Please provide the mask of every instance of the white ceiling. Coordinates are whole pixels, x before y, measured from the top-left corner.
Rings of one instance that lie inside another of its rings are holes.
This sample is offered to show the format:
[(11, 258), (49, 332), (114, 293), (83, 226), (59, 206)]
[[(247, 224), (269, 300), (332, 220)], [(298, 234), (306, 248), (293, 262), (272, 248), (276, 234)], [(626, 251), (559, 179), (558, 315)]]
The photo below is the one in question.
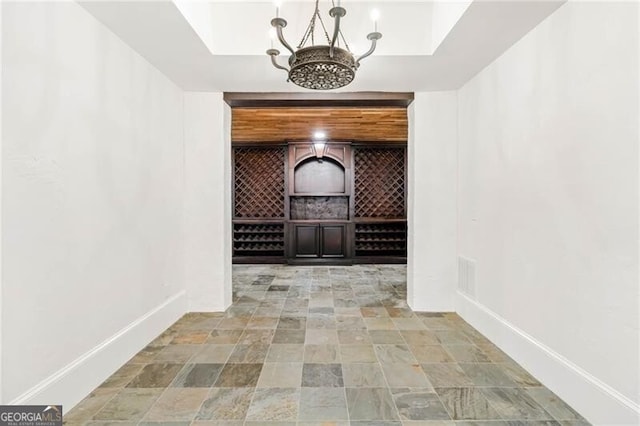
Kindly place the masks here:
[[(362, 62), (354, 82), (340, 91), (428, 91), (457, 89), (563, 4), (565, 0), (543, 1), (469, 1), (384, 1), (341, 0), (348, 13), (342, 23), (343, 32), (352, 50), (357, 54), (368, 49), (366, 34), (374, 30), (369, 11), (375, 8), (381, 12), (378, 29), (383, 35), (374, 54)], [(151, 1), (107, 1), (80, 1), (82, 6), (184, 90), (202, 91), (257, 92), (306, 91), (286, 81), (286, 72), (274, 68), (265, 52), (270, 47), (269, 22), (276, 14), (273, 0)], [(298, 45), (313, 11), (313, 0), (284, 0), (279, 15), (288, 20), (285, 36), (291, 45)], [(321, 9), (329, 31), (333, 26), (328, 14), (330, 0), (320, 0)], [(274, 46), (282, 52), (287, 51), (276, 41)], [(280, 57), (280, 62), (285, 65), (287, 57)]]

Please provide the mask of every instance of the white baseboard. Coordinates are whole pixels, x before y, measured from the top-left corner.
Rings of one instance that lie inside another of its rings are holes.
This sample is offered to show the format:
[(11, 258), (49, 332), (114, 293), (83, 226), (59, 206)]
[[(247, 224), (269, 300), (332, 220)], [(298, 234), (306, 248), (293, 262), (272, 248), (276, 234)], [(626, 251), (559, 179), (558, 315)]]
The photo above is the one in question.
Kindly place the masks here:
[(128, 325), (118, 332), (13, 400), (8, 403), (12, 405), (29, 404), (62, 404), (65, 413), (72, 408), (151, 341), (183, 315), (187, 309), (186, 291), (181, 291)]
[(631, 400), (523, 331), (514, 326), (483, 305), (458, 292), (457, 297), (457, 313), (471, 325), (488, 338), (512, 358), (519, 363), (546, 386), (564, 400), (594, 425), (640, 425), (640, 406)]

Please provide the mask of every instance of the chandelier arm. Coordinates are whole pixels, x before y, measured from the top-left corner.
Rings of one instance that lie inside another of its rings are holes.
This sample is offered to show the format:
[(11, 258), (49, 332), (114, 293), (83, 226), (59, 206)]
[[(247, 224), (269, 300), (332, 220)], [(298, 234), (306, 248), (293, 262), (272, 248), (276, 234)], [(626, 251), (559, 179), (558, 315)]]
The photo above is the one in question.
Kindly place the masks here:
[(341, 7), (333, 7), (329, 12), (330, 16), (334, 18), (334, 29), (333, 36), (330, 42), (330, 47), (329, 54), (330, 58), (334, 58), (334, 48), (340, 34), (341, 34), (340, 25), (340, 19), (346, 15), (346, 10)]
[(289, 73), (289, 69), (277, 63), (276, 58), (280, 53), (277, 49), (270, 49), (265, 52), (271, 57), (271, 61), (274, 67), (278, 69), (284, 70), (285, 72)]
[(289, 59), (290, 64), (294, 62), (296, 58), (296, 52), (288, 43), (284, 38), (282, 29), (287, 25), (287, 21), (282, 18), (275, 18), (271, 20), (271, 25), (276, 28), (277, 36), (280, 42), (285, 48), (291, 52), (291, 55)]
[(376, 49), (377, 41), (378, 40), (382, 38), (382, 34), (378, 32), (373, 32), (369, 34), (368, 33), (367, 37), (371, 42), (371, 46), (369, 50), (365, 53), (356, 59), (356, 67), (359, 67), (361, 61), (372, 54), (375, 50)]

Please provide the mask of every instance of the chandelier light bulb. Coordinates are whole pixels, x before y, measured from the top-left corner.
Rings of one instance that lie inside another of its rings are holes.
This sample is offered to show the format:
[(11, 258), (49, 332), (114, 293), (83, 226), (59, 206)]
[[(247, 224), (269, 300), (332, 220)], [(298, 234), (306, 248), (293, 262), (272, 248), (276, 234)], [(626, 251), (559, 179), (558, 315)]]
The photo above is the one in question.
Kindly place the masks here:
[(380, 17), (380, 13), (378, 9), (373, 9), (371, 12), (371, 18), (374, 23), (374, 31), (377, 32), (377, 27), (378, 21)]
[(280, 8), (282, 5), (283, 0), (274, 0), (274, 4), (276, 8), (276, 17), (279, 17), (279, 12)]
[(274, 43), (275, 38), (276, 40), (277, 34), (275, 28), (272, 27), (268, 32), (270, 40), (271, 49), (273, 49)]

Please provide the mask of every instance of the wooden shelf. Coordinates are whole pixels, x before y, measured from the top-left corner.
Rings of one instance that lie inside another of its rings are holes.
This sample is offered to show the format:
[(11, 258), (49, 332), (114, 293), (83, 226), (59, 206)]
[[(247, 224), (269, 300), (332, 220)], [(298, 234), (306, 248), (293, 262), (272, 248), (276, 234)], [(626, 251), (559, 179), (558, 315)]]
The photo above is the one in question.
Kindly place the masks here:
[(382, 256), (386, 255), (401, 256), (406, 256), (406, 228), (405, 221), (397, 221), (395, 222), (379, 220), (375, 222), (371, 221), (356, 223), (355, 234), (355, 248), (356, 256)]

